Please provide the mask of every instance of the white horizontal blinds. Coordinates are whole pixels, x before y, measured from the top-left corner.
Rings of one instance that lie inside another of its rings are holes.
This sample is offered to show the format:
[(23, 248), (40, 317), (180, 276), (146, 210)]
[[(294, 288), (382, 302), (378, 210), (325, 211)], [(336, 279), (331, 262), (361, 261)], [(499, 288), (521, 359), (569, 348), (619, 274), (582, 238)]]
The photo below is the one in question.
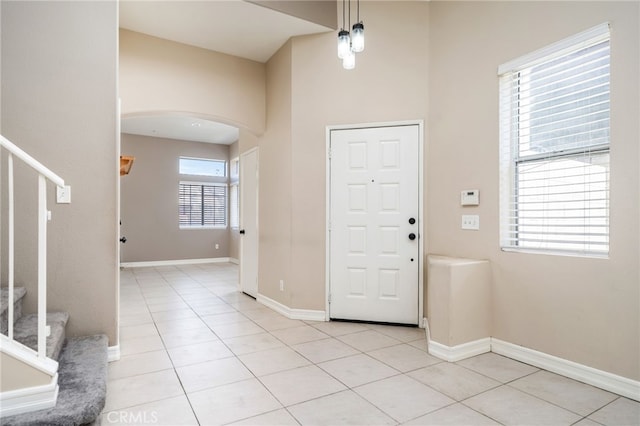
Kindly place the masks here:
[(181, 227), (226, 227), (226, 207), (227, 189), (226, 185), (187, 183), (180, 183), (179, 190), (179, 223)]
[(586, 40), (583, 35), (573, 50), (568, 39), (556, 53), (545, 51), (545, 55), (513, 68), (501, 75), (501, 244), (505, 248), (588, 254), (607, 254), (609, 247), (609, 148), (610, 126), (609, 87), (609, 50), (608, 27), (601, 27), (601, 31)]

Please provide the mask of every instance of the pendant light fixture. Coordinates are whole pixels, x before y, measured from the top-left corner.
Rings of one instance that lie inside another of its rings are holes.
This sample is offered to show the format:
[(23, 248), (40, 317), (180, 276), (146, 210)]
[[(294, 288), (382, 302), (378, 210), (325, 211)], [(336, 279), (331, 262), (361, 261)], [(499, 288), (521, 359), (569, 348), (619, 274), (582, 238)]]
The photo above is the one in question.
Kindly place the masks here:
[(364, 49), (364, 27), (363, 23), (360, 19), (360, 13), (359, 6), (360, 0), (356, 0), (357, 14), (357, 20), (354, 24), (352, 28), (352, 48), (353, 52), (358, 53), (362, 52)]
[[(360, 19), (359, 8), (359, 4), (360, 0), (356, 0), (357, 14), (357, 22), (353, 24), (351, 33), (347, 30), (351, 24), (351, 0), (346, 0), (342, 0), (343, 10), (342, 17), (343, 19), (342, 26), (338, 34), (338, 44), (337, 46), (338, 58), (342, 60), (344, 69), (351, 69), (355, 68), (355, 54), (364, 51), (364, 27), (363, 23)], [(346, 5), (346, 1), (348, 1), (348, 11)], [(348, 17), (347, 21), (344, 20)]]

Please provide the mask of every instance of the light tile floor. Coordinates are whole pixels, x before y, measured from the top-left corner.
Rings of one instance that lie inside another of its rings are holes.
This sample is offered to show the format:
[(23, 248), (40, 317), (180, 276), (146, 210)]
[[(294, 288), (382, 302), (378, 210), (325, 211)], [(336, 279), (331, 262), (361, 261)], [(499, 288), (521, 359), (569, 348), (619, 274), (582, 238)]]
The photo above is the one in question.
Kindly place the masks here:
[(102, 418), (102, 424), (210, 425), (225, 424), (252, 425), (497, 425), (640, 425), (640, 403), (492, 353), (485, 354), (455, 363), (443, 362), (427, 354), (424, 329), (337, 322), (313, 322), (288, 319), (237, 291), (238, 267), (229, 263), (170, 267), (138, 268), (121, 270), (121, 359), (110, 364), (106, 406)]

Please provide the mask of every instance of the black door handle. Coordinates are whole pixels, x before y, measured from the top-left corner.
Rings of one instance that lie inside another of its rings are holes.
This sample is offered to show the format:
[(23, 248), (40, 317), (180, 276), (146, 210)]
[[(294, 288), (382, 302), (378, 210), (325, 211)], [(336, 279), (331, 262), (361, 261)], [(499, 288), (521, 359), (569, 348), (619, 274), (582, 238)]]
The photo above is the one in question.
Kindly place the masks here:
[(239, 231), (239, 234), (243, 234), (244, 235), (245, 234), (245, 230), (243, 229)]
[(126, 243), (127, 239), (127, 238), (123, 236), (123, 237), (120, 238), (120, 242), (122, 243)]
[(409, 237), (410, 240), (415, 240), (416, 236), (414, 233), (410, 233), (408, 237)]

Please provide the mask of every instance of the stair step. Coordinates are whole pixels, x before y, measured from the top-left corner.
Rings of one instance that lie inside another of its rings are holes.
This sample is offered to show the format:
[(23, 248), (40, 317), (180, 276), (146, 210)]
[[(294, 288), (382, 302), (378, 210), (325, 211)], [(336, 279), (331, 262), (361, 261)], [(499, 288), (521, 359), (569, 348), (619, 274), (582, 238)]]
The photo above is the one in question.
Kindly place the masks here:
[[(47, 314), (47, 319), (46, 323), (51, 327), (51, 335), (46, 339), (47, 343), (47, 347), (46, 351), (47, 357), (58, 360), (65, 338), (65, 328), (69, 318), (69, 314), (65, 312), (52, 312)], [(37, 324), (38, 314), (31, 314), (22, 317), (16, 321), (14, 331), (14, 339), (31, 348), (37, 351)]]
[(5, 426), (28, 426), (41, 425), (54, 426), (83, 425), (92, 423), (98, 418), (105, 404), (106, 396), (108, 338), (104, 335), (96, 335), (69, 339), (63, 349), (60, 357), (59, 378), (59, 393), (56, 406), (52, 408), (3, 418), (1, 423)]
[[(0, 332), (6, 335), (8, 330), (8, 297), (9, 295), (8, 288), (2, 287), (0, 290)], [(22, 299), (26, 293), (26, 289), (23, 287), (14, 287), (14, 324), (22, 315)]]

